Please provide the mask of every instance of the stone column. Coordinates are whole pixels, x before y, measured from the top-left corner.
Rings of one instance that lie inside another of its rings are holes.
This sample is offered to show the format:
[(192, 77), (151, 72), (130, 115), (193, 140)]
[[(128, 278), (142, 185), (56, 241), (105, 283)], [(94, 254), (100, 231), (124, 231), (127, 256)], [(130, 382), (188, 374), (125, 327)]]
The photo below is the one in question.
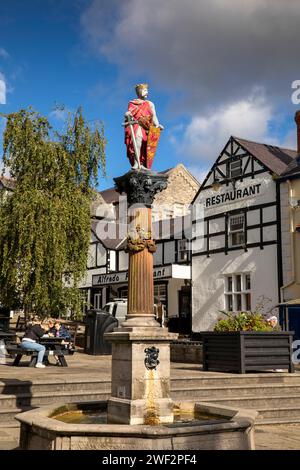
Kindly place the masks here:
[(153, 254), (155, 250), (155, 244), (152, 237), (152, 220), (151, 207), (156, 193), (166, 188), (167, 184), (167, 176), (148, 171), (132, 170), (115, 180), (118, 191), (126, 193), (129, 207), (129, 227), (127, 239), (127, 249), (129, 256), (128, 310), (125, 322), (117, 329), (104, 336), (112, 342), (112, 388), (111, 397), (108, 403), (108, 423), (137, 424), (155, 424), (173, 421), (173, 403), (170, 397), (170, 341), (177, 338), (178, 334), (170, 333), (155, 320), (153, 309), (154, 305), (153, 280)]
[(153, 274), (153, 253), (155, 249), (155, 245), (152, 239), (152, 231), (151, 208), (143, 207), (135, 207), (130, 211), (131, 227), (128, 234), (127, 249), (129, 256), (128, 285), (128, 311), (125, 325), (130, 326), (156, 326), (153, 313), (154, 297)]

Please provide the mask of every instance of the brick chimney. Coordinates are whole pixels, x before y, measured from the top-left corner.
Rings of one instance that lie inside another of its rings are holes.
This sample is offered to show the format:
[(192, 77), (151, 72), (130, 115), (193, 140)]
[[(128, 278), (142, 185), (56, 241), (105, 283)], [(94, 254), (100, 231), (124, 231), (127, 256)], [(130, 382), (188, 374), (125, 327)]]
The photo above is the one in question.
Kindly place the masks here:
[(297, 110), (295, 114), (295, 120), (297, 127), (297, 152), (299, 156), (300, 154), (300, 110)]

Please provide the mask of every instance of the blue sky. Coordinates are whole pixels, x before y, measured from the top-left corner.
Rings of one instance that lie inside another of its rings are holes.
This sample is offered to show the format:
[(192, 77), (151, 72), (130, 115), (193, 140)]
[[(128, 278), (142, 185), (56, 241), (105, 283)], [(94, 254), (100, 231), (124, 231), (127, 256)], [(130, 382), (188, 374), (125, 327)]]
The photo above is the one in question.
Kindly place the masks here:
[[(297, 108), (291, 101), (291, 82), (300, 78), (300, 71), (298, 66), (300, 5), (297, 0), (282, 1), (278, 0), (201, 0), (170, 0), (146, 2), (142, 0), (13, 0), (1, 4), (0, 40), (0, 112), (8, 113), (30, 105), (50, 119), (54, 127), (60, 128), (63, 124), (64, 113), (54, 113), (55, 104), (64, 104), (67, 109), (74, 110), (81, 105), (88, 120), (101, 119), (104, 123), (107, 140), (107, 178), (100, 178), (100, 190), (113, 186), (112, 178), (125, 172), (128, 168), (121, 124), (128, 100), (134, 96), (134, 84), (141, 82), (149, 82), (149, 97), (155, 104), (160, 122), (165, 126), (153, 169), (162, 170), (183, 162), (197, 177), (201, 179), (231, 134), (250, 139), (294, 148), (296, 144), (293, 116)], [(0, 127), (3, 133), (3, 120)]]

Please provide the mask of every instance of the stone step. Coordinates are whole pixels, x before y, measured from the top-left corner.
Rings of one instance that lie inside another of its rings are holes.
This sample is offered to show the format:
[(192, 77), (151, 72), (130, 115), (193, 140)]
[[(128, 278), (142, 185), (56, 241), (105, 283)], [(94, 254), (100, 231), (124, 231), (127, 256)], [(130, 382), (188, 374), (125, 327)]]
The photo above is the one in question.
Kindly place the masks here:
[(300, 398), (300, 384), (293, 384), (293, 385), (282, 383), (284, 384), (263, 384), (259, 386), (257, 385), (240, 385), (224, 386), (212, 387), (208, 386), (196, 388), (187, 386), (175, 388), (171, 388), (171, 394), (173, 398), (180, 398), (184, 397), (193, 398), (200, 398), (204, 400), (208, 398), (218, 397), (222, 398), (229, 397), (245, 397), (255, 395), (257, 397), (263, 397), (276, 395), (284, 397), (291, 395), (298, 395)]
[[(232, 374), (230, 375), (222, 374), (200, 377), (182, 377), (171, 380), (171, 388), (175, 390), (180, 389), (198, 389), (204, 387), (214, 388), (215, 387), (227, 387), (251, 385), (259, 385), (259, 386), (271, 384), (275, 385), (279, 384), (300, 385), (300, 374), (276, 373), (272, 374), (254, 374), (248, 375)], [(50, 379), (30, 381), (13, 379), (7, 379), (6, 381), (0, 380), (0, 394), (36, 393), (49, 391), (50, 393), (57, 391), (91, 390), (110, 389), (110, 380), (105, 380), (92, 378), (88, 377), (60, 379)]]
[(220, 404), (225, 406), (229, 405), (235, 408), (249, 408), (258, 410), (263, 409), (268, 409), (272, 410), (276, 408), (281, 408), (283, 404), (286, 406), (290, 405), (292, 407), (300, 408), (300, 395), (280, 396), (282, 395), (276, 396), (277, 395), (271, 396), (259, 397), (255, 396), (238, 397), (226, 398), (205, 398), (205, 402), (211, 402)]
[(73, 392), (77, 390), (85, 390), (89, 391), (103, 389), (110, 389), (111, 385), (109, 380), (94, 379), (88, 378), (81, 378), (71, 379), (69, 378), (60, 380), (58, 379), (53, 380), (49, 379), (31, 382), (26, 380), (22, 381), (15, 379), (11, 379), (4, 381), (0, 379), (0, 394), (11, 394), (30, 393), (32, 394), (40, 392), (70, 391)]
[(295, 424), (300, 423), (300, 417), (291, 417), (285, 418), (281, 417), (283, 418), (269, 418), (257, 420), (255, 424), (255, 427), (258, 427), (268, 425), (278, 425), (283, 424), (281, 425), (290, 424)]
[(69, 403), (74, 402), (102, 400), (108, 399), (111, 393), (110, 390), (75, 391), (73, 394), (69, 391), (53, 392), (41, 392), (33, 394), (28, 393), (15, 395), (0, 395), (0, 410), (7, 408), (14, 408), (33, 407), (56, 403)]
[(182, 385), (182, 382), (187, 387), (193, 384), (198, 387), (213, 387), (222, 386), (243, 385), (257, 385), (286, 383), (291, 384), (300, 384), (300, 374), (292, 374), (279, 372), (275, 373), (263, 374), (235, 374), (227, 375), (223, 374), (202, 376), (203, 377), (191, 377), (191, 376), (175, 378), (171, 380), (172, 387), (178, 388), (177, 387)]
[(19, 427), (19, 422), (13, 418), (19, 413), (20, 413), (34, 409), (31, 407), (14, 408), (10, 407), (12, 408), (1, 408), (0, 413), (0, 420), (1, 426), (2, 428), (11, 427), (16, 428), (14, 427)]
[(273, 409), (265, 408), (261, 408), (257, 410), (259, 413), (258, 419), (264, 421), (270, 419), (295, 419), (299, 419), (300, 422), (300, 406), (294, 406), (286, 407), (282, 406), (284, 407), (277, 407)]

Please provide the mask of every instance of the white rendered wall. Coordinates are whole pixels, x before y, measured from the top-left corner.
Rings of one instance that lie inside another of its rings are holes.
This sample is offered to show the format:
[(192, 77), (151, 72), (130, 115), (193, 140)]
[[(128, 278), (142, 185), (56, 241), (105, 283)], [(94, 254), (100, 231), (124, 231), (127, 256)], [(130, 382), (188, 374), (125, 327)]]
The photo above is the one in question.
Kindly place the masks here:
[(282, 248), (282, 257), (283, 279), (283, 285), (286, 285), (292, 282), (294, 278), (294, 274), (292, 254), (292, 245), (291, 222), (291, 212), (292, 210), (289, 204), (289, 187), (287, 182), (280, 184), (280, 195), (281, 217), (281, 226)]
[(202, 331), (211, 330), (220, 316), (219, 310), (224, 310), (225, 306), (224, 291), (224, 275), (228, 274), (251, 273), (251, 306), (252, 311), (260, 300), (261, 295), (271, 299), (271, 303), (267, 306), (275, 306), (278, 302), (277, 265), (277, 248), (275, 244), (271, 246), (267, 246), (262, 250), (255, 248), (250, 249), (246, 252), (242, 251), (238, 251), (228, 252), (228, 256), (223, 253), (214, 254), (209, 259), (205, 256), (194, 256), (192, 262), (192, 327), (193, 331)]
[(128, 253), (125, 253), (125, 251), (119, 251), (119, 271), (127, 270), (128, 268)]

